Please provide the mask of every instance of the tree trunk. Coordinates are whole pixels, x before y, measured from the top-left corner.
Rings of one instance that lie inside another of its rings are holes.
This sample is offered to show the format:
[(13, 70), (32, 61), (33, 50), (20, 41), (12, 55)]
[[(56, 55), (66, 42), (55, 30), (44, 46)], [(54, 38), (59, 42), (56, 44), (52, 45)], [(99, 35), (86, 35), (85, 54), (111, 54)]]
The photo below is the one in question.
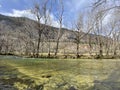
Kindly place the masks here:
[(48, 52), (48, 57), (50, 57), (51, 51), (50, 39), (49, 41)]
[(117, 50), (115, 46), (114, 53), (113, 53), (115, 57), (117, 54), (116, 50)]
[(39, 34), (38, 42), (37, 46), (37, 50), (36, 57), (38, 58), (39, 57), (39, 53), (40, 45), (41, 38), (41, 34)]
[(60, 24), (60, 28), (59, 28), (57, 40), (55, 52), (55, 56), (57, 56), (59, 45), (59, 41), (61, 37), (61, 33), (62, 25), (62, 20), (61, 18)]
[(100, 45), (99, 56), (102, 57), (103, 55), (102, 44), (100, 41)]
[(77, 53), (76, 54), (77, 58), (81, 57), (79, 55), (79, 43), (77, 43)]
[(55, 55), (56, 57), (58, 53), (59, 42), (59, 39), (58, 39), (56, 44)]

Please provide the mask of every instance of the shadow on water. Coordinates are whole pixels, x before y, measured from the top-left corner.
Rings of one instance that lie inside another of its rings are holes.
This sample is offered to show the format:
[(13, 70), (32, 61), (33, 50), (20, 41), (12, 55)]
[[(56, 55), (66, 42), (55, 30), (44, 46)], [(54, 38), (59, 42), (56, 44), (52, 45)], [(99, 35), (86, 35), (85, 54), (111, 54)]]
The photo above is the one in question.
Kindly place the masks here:
[(109, 74), (107, 78), (107, 79), (101, 81), (99, 80), (94, 80), (94, 87), (92, 87), (88, 90), (120, 90), (120, 68), (119, 61), (116, 67), (117, 68), (113, 70), (112, 73)]
[[(24, 75), (18, 71), (18, 70), (14, 68), (9, 66), (5, 66), (1, 64), (0, 65), (0, 90), (43, 90), (44, 86), (43, 84), (37, 85), (36, 86), (35, 81), (28, 77), (29, 76)], [(17, 76), (21, 74), (23, 77), (27, 77), (25, 78), (20, 78)], [(20, 89), (21, 88), (23, 89)]]

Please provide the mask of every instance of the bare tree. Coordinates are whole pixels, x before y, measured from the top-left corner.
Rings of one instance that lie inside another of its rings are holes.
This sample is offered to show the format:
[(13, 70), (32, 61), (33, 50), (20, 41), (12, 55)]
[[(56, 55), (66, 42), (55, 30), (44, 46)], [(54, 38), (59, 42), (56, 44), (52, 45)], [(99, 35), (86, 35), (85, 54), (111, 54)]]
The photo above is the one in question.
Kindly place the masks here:
[(52, 23), (51, 18), (49, 13), (50, 13), (49, 11), (48, 16), (48, 20), (47, 24), (51, 26), (48, 26), (46, 29), (46, 33), (45, 33), (47, 41), (48, 49), (48, 57), (52, 56), (51, 55), (51, 36), (54, 31), (52, 29), (52, 25), (51, 27)]
[(116, 15), (119, 13), (116, 14), (115, 12), (115, 17), (113, 22), (112, 23), (114, 24), (112, 24), (114, 27), (114, 29), (112, 33), (113, 43), (113, 55), (116, 56), (118, 55), (117, 50), (118, 52), (119, 45), (120, 40), (119, 42), (120, 39), (120, 30), (119, 32), (120, 26), (119, 27), (120, 21), (120, 17)]
[(59, 44), (60, 39), (62, 35), (61, 30), (62, 30), (63, 20), (64, 7), (63, 2), (62, 0), (59, 0), (59, 1), (58, 5), (59, 3), (58, 8), (58, 12), (56, 16), (58, 20), (59, 26), (59, 28), (56, 42), (55, 55), (56, 56), (58, 52)]
[(34, 11), (33, 12), (36, 16), (37, 20), (37, 24), (38, 34), (38, 39), (37, 44), (38, 42), (37, 46), (37, 50), (36, 54), (37, 56), (35, 57), (39, 57), (39, 51), (40, 47), (41, 37), (43, 30), (41, 24), (42, 14), (42, 10), (40, 6), (38, 6), (40, 5), (36, 3), (34, 7)]
[[(106, 11), (117, 8), (120, 8), (120, 0), (96, 0), (93, 4), (93, 9), (95, 9), (103, 5), (107, 6), (107, 8), (102, 11)], [(111, 4), (110, 5), (110, 3), (111, 3)]]
[[(116, 39), (117, 41), (118, 32), (114, 31), (116, 27), (116, 21), (113, 20), (112, 23), (110, 20), (110, 24), (108, 21), (106, 24), (106, 25), (103, 25), (104, 22), (103, 21), (107, 15), (109, 15), (113, 16), (114, 9), (115, 10), (119, 10), (120, 6), (120, 0), (97, 0), (93, 5), (93, 10), (95, 13), (97, 9), (98, 11), (97, 10), (98, 14), (94, 15), (98, 17), (96, 17), (96, 21), (97, 21), (95, 26), (97, 31), (99, 32), (95, 32), (95, 35), (99, 36), (102, 35), (107, 36), (105, 37), (109, 39), (103, 40), (99, 40), (103, 38), (100, 38), (96, 37), (97, 42), (98, 40), (99, 46), (99, 55), (102, 56), (103, 50), (102, 50), (104, 43), (105, 45), (106, 55), (110, 54), (109, 53), (110, 48), (110, 44), (112, 40), (110, 40), (113, 39), (114, 44), (115, 44), (116, 41), (117, 43)], [(114, 51), (115, 50), (115, 54), (116, 54), (116, 50), (118, 48), (115, 49), (114, 47), (114, 50), (113, 49), (112, 47), (112, 51)], [(106, 27), (104, 29), (104, 26), (108, 26), (107, 27), (107, 30)], [(115, 45), (114, 45), (112, 46), (115, 47), (117, 46)], [(104, 7), (106, 8), (103, 8)], [(97, 34), (98, 33), (100, 34)], [(112, 38), (111, 36), (112, 35)], [(111, 37), (111, 39), (110, 38)]]
[(93, 24), (91, 20), (92, 20), (88, 14), (88, 17), (86, 13), (86, 15), (84, 14), (80, 14), (78, 20), (77, 18), (77, 23), (75, 25), (76, 29), (74, 33), (75, 37), (74, 38), (74, 42), (76, 45), (76, 55), (78, 59), (80, 57), (79, 52), (80, 43), (82, 39), (88, 35), (93, 28), (93, 25), (91, 24)]
[(83, 32), (83, 17), (82, 13), (79, 17), (79, 18), (75, 26), (76, 27), (76, 31), (74, 32), (75, 34), (74, 43), (76, 43), (76, 55), (78, 59), (79, 57), (79, 48), (81, 37), (82, 33), (83, 34), (82, 30)]
[(85, 28), (86, 29), (85, 32), (87, 36), (88, 40), (88, 42), (87, 42), (89, 45), (89, 54), (92, 55), (92, 50), (94, 46), (94, 44), (93, 44), (95, 40), (94, 40), (93, 36), (93, 32), (95, 21), (93, 12), (89, 11), (87, 11), (87, 13), (85, 14), (87, 14), (85, 18), (86, 18), (85, 21), (84, 29)]
[(99, 49), (99, 54), (98, 54), (101, 58), (103, 55), (103, 49), (104, 41), (104, 37), (101, 36), (104, 35), (103, 24), (104, 22), (103, 21), (107, 15), (107, 12), (101, 12), (104, 8), (103, 9), (104, 6), (100, 7), (97, 9), (97, 12), (96, 10), (94, 16), (95, 14), (95, 20), (94, 33), (96, 36), (96, 42), (99, 47), (98, 51)]
[(42, 21), (44, 18), (44, 22), (46, 25), (46, 16), (47, 8), (46, 7), (49, 0), (45, 0), (42, 6), (42, 4), (35, 3), (33, 11), (32, 11), (36, 17), (37, 21), (38, 37), (37, 44), (37, 50), (36, 54), (37, 56), (35, 57), (39, 57), (40, 45), (41, 40), (43, 31), (45, 28), (44, 27), (46, 26), (42, 25)]
[(2, 54), (2, 50), (4, 43), (3, 34), (1, 33), (1, 29), (0, 31), (0, 54)]
[[(23, 30), (21, 30), (21, 32), (24, 36), (26, 38), (22, 38), (21, 36), (22, 41), (25, 43), (25, 50), (26, 48), (25, 52), (27, 56), (28, 55), (32, 57), (35, 57), (36, 45), (36, 43), (35, 38), (36, 40), (35, 34), (35, 30), (33, 30), (33, 28), (30, 26), (31, 24), (34, 25), (33, 23), (25, 23), (25, 26)], [(27, 22), (26, 20), (25, 22)], [(31, 27), (31, 29), (29, 28)]]
[[(51, 49), (51, 41), (50, 41), (52, 29), (51, 30), (52, 26), (51, 28), (52, 23), (50, 13), (51, 15), (52, 8), (52, 4), (53, 6), (52, 1), (50, 1), (49, 4), (50, 4), (48, 9), (47, 7), (47, 3), (46, 1), (43, 9), (44, 9), (44, 22), (45, 28), (44, 26), (45, 31), (44, 34), (46, 38), (46, 43), (48, 44), (48, 48), (47, 46), (48, 50), (48, 57), (50, 57)], [(49, 26), (48, 27), (48, 25), (49, 25)]]
[[(117, 21), (115, 20), (113, 19), (115, 18), (111, 18), (111, 20), (105, 25), (103, 29), (104, 29), (104, 33), (107, 39), (105, 41), (105, 47), (106, 55), (108, 56), (110, 52), (110, 51), (112, 48), (113, 43), (112, 45), (112, 43), (115, 41), (113, 39), (115, 35), (115, 32), (114, 32), (117, 25)], [(113, 34), (114, 34), (114, 35), (113, 36)], [(114, 50), (112, 50), (112, 51), (113, 51)]]

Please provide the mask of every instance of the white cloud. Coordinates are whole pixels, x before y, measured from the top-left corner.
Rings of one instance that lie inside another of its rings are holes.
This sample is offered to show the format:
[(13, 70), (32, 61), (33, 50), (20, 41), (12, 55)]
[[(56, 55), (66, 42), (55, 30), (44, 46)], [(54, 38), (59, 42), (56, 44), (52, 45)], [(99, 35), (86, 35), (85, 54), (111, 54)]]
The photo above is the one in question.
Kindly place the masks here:
[(78, 11), (83, 9), (84, 8), (88, 7), (91, 1), (91, 0), (86, 1), (88, 0), (73, 0), (69, 1), (70, 0), (66, 1), (66, 5), (70, 11), (74, 13), (74, 12), (78, 12)]
[(105, 17), (102, 22), (103, 22), (103, 25), (106, 25), (110, 20), (112, 16), (113, 15), (109, 14), (106, 16)]
[(60, 26), (57, 20), (55, 20), (55, 18), (53, 14), (50, 14), (49, 19), (48, 23), (47, 21), (48, 25), (50, 25), (55, 27), (59, 27)]
[[(36, 16), (30, 12), (32, 11), (30, 10), (19, 10), (13, 9), (11, 13), (0, 13), (7, 16), (18, 17), (26, 17), (31, 19), (36, 20)], [(56, 19), (55, 21), (55, 18), (53, 14), (50, 14), (50, 22), (52, 22), (47, 24), (55, 27), (59, 27), (59, 23), (58, 23)], [(42, 18), (41, 22), (43, 23), (44, 19)], [(64, 25), (63, 24), (63, 26), (64, 26)]]
[(35, 16), (29, 11), (31, 10), (19, 10), (13, 9), (11, 13), (2, 13), (3, 15), (15, 17), (27, 17), (31, 19), (35, 20)]

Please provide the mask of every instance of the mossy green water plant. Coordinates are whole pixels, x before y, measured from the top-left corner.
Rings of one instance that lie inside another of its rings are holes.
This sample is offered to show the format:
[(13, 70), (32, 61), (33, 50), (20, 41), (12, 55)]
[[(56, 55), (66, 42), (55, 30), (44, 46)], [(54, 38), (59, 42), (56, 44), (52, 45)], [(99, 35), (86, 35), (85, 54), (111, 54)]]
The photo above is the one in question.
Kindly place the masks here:
[(117, 81), (107, 77), (112, 77), (111, 74), (115, 69), (117, 73), (116, 74), (118, 77), (118, 81), (120, 80), (119, 75), (119, 71), (118, 71), (120, 67), (119, 62), (120, 64), (119, 60), (98, 60), (80, 60), (82, 59), (66, 60), (68, 59), (62, 60), (58, 59), (56, 60), (48, 59), (42, 60), (44, 59), (25, 59), (17, 60), (11, 59), (13, 60), (7, 60), (1, 59), (0, 62), (0, 77), (1, 81), (5, 84), (7, 84), (11, 83), (11, 85), (19, 90), (24, 90), (27, 88), (31, 88), (36, 90), (38, 90), (34, 88), (41, 88), (44, 90), (68, 90), (71, 88), (73, 88), (77, 90), (93, 90), (94, 86), (97, 85), (96, 87), (99, 88), (99, 85), (94, 82), (95, 80), (102, 81), (108, 80), (115, 81)]

